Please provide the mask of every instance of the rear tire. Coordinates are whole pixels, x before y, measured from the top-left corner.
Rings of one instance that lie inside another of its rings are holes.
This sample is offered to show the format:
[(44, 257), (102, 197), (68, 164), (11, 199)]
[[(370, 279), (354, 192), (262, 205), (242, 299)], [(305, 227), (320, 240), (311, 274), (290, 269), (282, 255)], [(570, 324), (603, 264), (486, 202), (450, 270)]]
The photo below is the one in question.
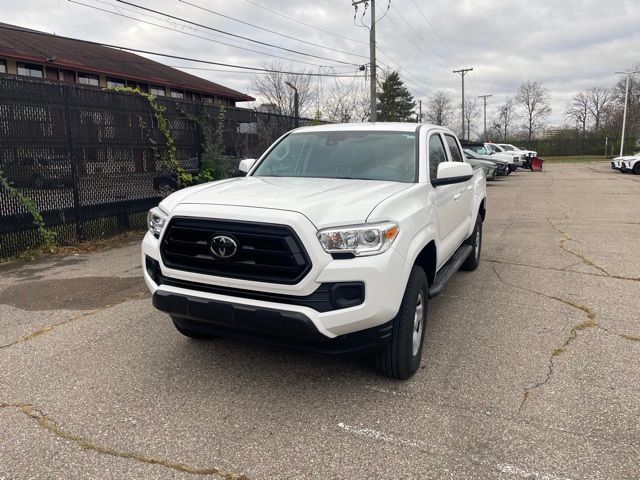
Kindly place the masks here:
[(428, 292), (428, 281), (423, 269), (418, 266), (413, 266), (409, 278), (399, 311), (393, 321), (393, 330), (392, 337), (388, 345), (381, 351), (376, 354), (376, 367), (384, 375), (391, 378), (404, 380), (409, 378), (416, 372), (420, 365), (427, 320)]
[(184, 328), (178, 325), (176, 317), (171, 316), (174, 326), (178, 332), (185, 336), (189, 338), (200, 340), (205, 340), (215, 338), (215, 336), (197, 331)]
[(482, 241), (482, 219), (479, 212), (475, 227), (472, 234), (465, 242), (465, 244), (470, 245), (474, 248), (460, 268), (461, 270), (468, 271), (474, 271), (479, 266)]

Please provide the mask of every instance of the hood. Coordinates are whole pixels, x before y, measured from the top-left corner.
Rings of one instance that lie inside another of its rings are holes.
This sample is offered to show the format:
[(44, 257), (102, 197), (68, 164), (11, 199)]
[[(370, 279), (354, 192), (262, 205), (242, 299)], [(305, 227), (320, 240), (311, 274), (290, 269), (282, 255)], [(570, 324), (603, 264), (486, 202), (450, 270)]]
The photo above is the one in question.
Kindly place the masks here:
[(364, 223), (371, 212), (380, 202), (414, 185), (410, 183), (347, 179), (279, 177), (242, 177), (200, 186), (190, 192), (180, 191), (173, 195), (182, 194), (177, 202), (168, 197), (166, 204), (172, 209), (178, 204), (200, 204), (251, 207), (300, 212), (307, 217), (317, 228)]

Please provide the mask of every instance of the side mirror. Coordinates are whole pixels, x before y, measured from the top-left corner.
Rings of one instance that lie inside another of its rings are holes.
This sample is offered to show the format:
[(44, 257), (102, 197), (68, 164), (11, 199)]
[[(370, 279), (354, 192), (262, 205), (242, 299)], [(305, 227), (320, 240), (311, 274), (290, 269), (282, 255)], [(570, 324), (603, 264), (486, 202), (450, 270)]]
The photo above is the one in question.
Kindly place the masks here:
[(256, 159), (244, 159), (240, 161), (239, 168), (240, 172), (248, 173), (254, 165), (256, 163)]
[(473, 174), (472, 171), (472, 167), (469, 163), (463, 162), (443, 162), (438, 165), (437, 174), (437, 178), (431, 180), (431, 182), (434, 187), (464, 182), (472, 178)]

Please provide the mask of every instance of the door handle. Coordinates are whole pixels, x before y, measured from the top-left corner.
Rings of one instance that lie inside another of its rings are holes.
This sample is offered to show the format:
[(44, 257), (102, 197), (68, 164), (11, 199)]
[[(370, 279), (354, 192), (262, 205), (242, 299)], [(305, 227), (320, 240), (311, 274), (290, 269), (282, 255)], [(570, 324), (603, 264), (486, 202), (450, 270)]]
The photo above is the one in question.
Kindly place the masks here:
[(459, 200), (460, 196), (461, 198), (461, 193), (457, 193), (453, 195), (453, 200), (455, 201)]

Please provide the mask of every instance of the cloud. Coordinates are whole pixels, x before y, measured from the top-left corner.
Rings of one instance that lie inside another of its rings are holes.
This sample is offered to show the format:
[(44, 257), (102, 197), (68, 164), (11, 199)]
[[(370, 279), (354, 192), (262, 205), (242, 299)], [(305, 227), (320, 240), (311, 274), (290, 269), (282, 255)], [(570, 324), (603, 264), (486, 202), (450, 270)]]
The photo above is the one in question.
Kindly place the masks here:
[[(459, 94), (461, 78), (451, 70), (471, 66), (475, 70), (466, 76), (467, 95), (493, 94), (490, 107), (515, 94), (520, 83), (526, 80), (540, 81), (552, 92), (553, 123), (561, 122), (563, 108), (577, 90), (596, 85), (613, 85), (616, 79), (612, 72), (640, 63), (636, 47), (640, 39), (637, 24), (640, 17), (640, 1), (612, 0), (605, 5), (600, 0), (540, 0), (533, 2), (522, 0), (435, 0), (428, 2), (417, 0), (377, 0), (378, 14), (382, 16), (390, 3), (391, 7), (377, 25), (379, 61), (401, 71), (412, 94), (417, 98), (426, 98), (434, 89), (447, 88)], [(188, 0), (216, 12), (312, 43), (308, 44), (280, 36), (195, 8), (177, 0), (132, 0), (136, 3), (208, 26), (294, 50), (329, 58), (333, 61), (304, 56), (177, 22), (143, 12), (113, 0), (78, 0), (96, 7), (160, 24), (164, 29), (62, 0), (27, 0), (20, 3), (0, 0), (4, 22), (80, 38), (232, 64), (259, 66), (276, 59), (294, 69), (320, 71), (318, 65), (336, 64), (333, 71), (354, 74), (358, 67), (338, 64), (334, 61), (365, 64), (368, 56), (368, 29), (354, 25), (354, 9), (347, 0), (328, 0), (313, 3), (290, 0)], [(249, 74), (185, 69), (189, 72), (252, 95)], [(152, 57), (156, 60), (175, 66), (207, 68), (190, 62)], [(334, 84), (334, 79), (318, 80), (326, 92)], [(255, 3), (298, 20), (293, 21), (260, 8)], [(364, 12), (361, 4), (356, 21)], [(267, 54), (286, 58), (275, 59)], [(236, 47), (260, 51), (251, 52)], [(349, 52), (340, 53), (327, 48)]]

